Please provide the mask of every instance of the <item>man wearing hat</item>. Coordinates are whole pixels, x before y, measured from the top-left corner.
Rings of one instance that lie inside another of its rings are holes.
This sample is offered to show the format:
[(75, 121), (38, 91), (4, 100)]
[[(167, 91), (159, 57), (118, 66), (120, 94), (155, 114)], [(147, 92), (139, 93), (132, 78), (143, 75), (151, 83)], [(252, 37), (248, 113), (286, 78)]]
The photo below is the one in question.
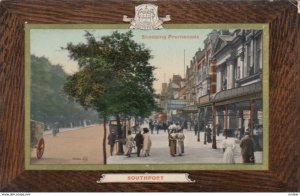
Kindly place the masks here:
[(247, 128), (245, 132), (245, 136), (241, 139), (240, 145), (241, 149), (241, 154), (243, 159), (243, 163), (253, 163), (255, 162), (254, 153), (254, 143), (252, 138), (250, 137), (249, 128)]

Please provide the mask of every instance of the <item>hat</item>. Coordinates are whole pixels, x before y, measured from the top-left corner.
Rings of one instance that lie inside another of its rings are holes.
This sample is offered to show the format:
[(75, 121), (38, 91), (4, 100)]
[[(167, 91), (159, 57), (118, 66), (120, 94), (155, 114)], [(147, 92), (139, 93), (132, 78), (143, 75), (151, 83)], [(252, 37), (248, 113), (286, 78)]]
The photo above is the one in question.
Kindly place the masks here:
[(143, 128), (144, 133), (148, 133), (149, 131), (149, 129), (147, 128)]

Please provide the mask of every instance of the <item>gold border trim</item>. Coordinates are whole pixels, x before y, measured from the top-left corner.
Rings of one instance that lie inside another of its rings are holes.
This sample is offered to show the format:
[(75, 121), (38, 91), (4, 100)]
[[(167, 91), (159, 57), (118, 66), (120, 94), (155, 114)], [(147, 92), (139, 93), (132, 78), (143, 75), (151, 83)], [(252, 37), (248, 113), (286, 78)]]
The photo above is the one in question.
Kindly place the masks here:
[(194, 164), (154, 165), (155, 164), (147, 165), (136, 164), (120, 165), (88, 164), (30, 164), (30, 156), (31, 152), (30, 141), (30, 77), (31, 70), (30, 49), (30, 30), (33, 29), (129, 29), (129, 24), (30, 24), (26, 23), (25, 26), (25, 139), (25, 170), (181, 170), (179, 171), (188, 170), (219, 170), (217, 171), (226, 170), (256, 170), (260, 171), (269, 169), (269, 24), (265, 23), (246, 23), (238, 24), (234, 23), (204, 24), (165, 24), (163, 25), (165, 29), (214, 29), (212, 28), (221, 29), (219, 28), (228, 29), (259, 29), (263, 30), (263, 78), (262, 82), (263, 88), (263, 130), (264, 134), (263, 141), (263, 159), (261, 164), (248, 165), (246, 164), (236, 164), (232, 165), (224, 164)]

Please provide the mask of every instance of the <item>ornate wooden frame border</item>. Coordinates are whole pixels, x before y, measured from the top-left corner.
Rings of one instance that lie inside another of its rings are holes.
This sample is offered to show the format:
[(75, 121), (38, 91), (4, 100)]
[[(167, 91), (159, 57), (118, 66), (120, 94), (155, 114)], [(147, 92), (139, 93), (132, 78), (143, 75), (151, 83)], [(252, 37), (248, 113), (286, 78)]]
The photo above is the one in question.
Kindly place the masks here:
[[(227, 1), (216, 0), (210, 1), (158, 1), (154, 2), (159, 8), (159, 15), (171, 14), (173, 24), (228, 23), (268, 23), (270, 32), (269, 65), (270, 72), (269, 93), (270, 112), (269, 133), (269, 171), (214, 171), (210, 170), (192, 171), (187, 171), (196, 183), (188, 184), (97, 184), (96, 182), (105, 171), (24, 171), (24, 91), (25, 87), (24, 72), (24, 42), (25, 38), (24, 23), (56, 24), (119, 24), (124, 15), (133, 16), (134, 6), (148, 2), (144, 1), (110, 1), (104, 2), (76, 0), (54, 0), (50, 1), (32, 0), (19, 1), (15, 0), (0, 1), (0, 187), (1, 191), (59, 192), (86, 191), (84, 192), (101, 191), (208, 191), (224, 192), (229, 191), (260, 191), (277, 191), (300, 191), (300, 152), (298, 144), (299, 136), (299, 100), (300, 38), (300, 16), (297, 12), (297, 8), (287, 1)], [(110, 171), (110, 173), (118, 173), (118, 171)]]

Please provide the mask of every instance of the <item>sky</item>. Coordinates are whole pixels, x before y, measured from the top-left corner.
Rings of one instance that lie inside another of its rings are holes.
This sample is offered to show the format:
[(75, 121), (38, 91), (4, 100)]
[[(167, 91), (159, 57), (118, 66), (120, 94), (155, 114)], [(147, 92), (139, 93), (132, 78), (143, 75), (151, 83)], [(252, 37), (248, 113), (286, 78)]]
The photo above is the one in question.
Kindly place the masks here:
[[(189, 65), (198, 48), (203, 48), (203, 42), (212, 29), (163, 29), (161, 30), (132, 30), (134, 36), (133, 38), (136, 42), (145, 44), (145, 47), (150, 49), (153, 57), (150, 61), (150, 64), (156, 67), (154, 74), (157, 80), (154, 83), (154, 88), (158, 94), (161, 92), (161, 83), (169, 81), (173, 74), (178, 74), (184, 77), (184, 65)], [(30, 50), (31, 54), (41, 57), (43, 56), (49, 59), (52, 64), (58, 64), (62, 66), (66, 73), (72, 74), (79, 70), (77, 63), (68, 57), (68, 51), (60, 48), (62, 47), (66, 47), (67, 43), (71, 42), (75, 44), (81, 42), (85, 43), (84, 35), (86, 30), (93, 34), (98, 39), (105, 35), (109, 35), (117, 29), (31, 29), (30, 32)], [(119, 29), (118, 32), (126, 32), (130, 29)]]

